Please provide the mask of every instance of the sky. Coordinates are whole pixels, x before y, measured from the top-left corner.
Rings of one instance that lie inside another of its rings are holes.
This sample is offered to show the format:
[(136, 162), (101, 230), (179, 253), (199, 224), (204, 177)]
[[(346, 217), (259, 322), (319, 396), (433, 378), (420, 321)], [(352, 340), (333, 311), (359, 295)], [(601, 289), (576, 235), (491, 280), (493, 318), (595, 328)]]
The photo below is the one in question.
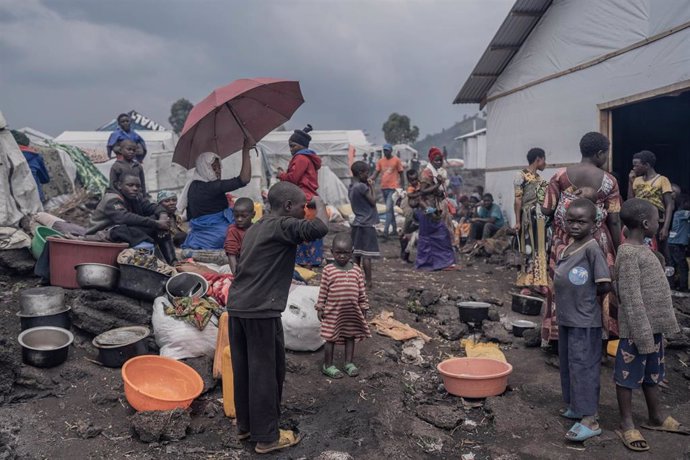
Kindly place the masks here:
[(182, 96), (196, 103), (215, 88), (239, 78), (264, 76), (299, 80), (305, 100), (286, 127), (293, 130), (309, 123), (316, 129), (365, 129), (372, 142), (382, 142), (381, 126), (392, 112), (407, 114), (420, 129), (421, 138), (453, 125), (465, 115), (477, 113), (478, 105), (452, 105), (452, 101), (513, 4), (513, 0), (235, 0), (231, 1), (189, 0), (121, 0), (114, 2), (87, 0), (1, 0), (0, 5), (0, 110), (12, 128), (29, 126), (56, 136), (64, 130), (93, 130), (121, 113), (134, 109), (166, 126), (171, 104)]

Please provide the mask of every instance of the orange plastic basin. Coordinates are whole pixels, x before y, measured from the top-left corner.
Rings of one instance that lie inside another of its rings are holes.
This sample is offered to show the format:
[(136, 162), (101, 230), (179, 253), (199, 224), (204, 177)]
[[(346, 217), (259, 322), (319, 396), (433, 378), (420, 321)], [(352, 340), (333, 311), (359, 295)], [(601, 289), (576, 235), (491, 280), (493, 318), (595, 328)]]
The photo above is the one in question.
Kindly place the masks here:
[(485, 358), (451, 358), (438, 364), (437, 368), (442, 376), (443, 382), (448, 393), (458, 396), (473, 398), (481, 398), (500, 395), (505, 391), (508, 383), (508, 376), (512, 371), (512, 365), (501, 361)]
[(191, 367), (174, 359), (153, 355), (145, 355), (132, 358), (124, 364), (121, 371), (124, 382), (125, 395), (130, 405), (138, 411), (151, 411), (156, 410), (163, 411), (178, 408), (186, 409), (191, 405), (192, 401), (200, 395), (204, 386), (201, 376)]

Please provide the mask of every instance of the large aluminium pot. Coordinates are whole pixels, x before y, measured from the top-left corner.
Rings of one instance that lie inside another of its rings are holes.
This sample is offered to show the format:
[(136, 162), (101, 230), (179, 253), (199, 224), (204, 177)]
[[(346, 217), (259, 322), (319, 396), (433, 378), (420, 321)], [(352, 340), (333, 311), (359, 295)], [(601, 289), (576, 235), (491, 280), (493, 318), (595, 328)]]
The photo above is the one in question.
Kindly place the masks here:
[(44, 287), (37, 287), (23, 290), (20, 294), (19, 298), (21, 314), (28, 315), (42, 315), (48, 313), (52, 313), (63, 309), (65, 301), (65, 294), (63, 289), (59, 287), (49, 286)]
[(98, 361), (105, 366), (115, 368), (121, 367), (130, 358), (148, 353), (148, 349), (146, 339), (150, 334), (150, 330), (146, 327), (142, 326), (130, 326), (110, 330), (94, 338), (92, 343), (98, 350)]
[(113, 290), (117, 283), (119, 275), (119, 269), (114, 266), (98, 263), (83, 263), (75, 266), (77, 281), (78, 285), (84, 289), (95, 289), (107, 291)]
[(120, 275), (117, 287), (117, 291), (123, 294), (136, 299), (148, 301), (152, 301), (156, 298), (165, 295), (165, 287), (166, 283), (170, 277), (149, 269), (132, 265), (120, 264)]
[(488, 315), (490, 304), (483, 302), (478, 302), (469, 301), (465, 302), (458, 302), (457, 305), (459, 312), (460, 322), (479, 324), (484, 320), (488, 320)]
[(36, 367), (45, 368), (54, 367), (63, 363), (67, 360), (69, 348), (74, 339), (73, 333), (65, 329), (49, 326), (43, 326), (25, 330), (19, 334), (18, 340), (22, 348), (22, 358), (24, 363)]
[(525, 315), (534, 316), (540, 315), (544, 299), (537, 297), (530, 296), (519, 294), (512, 294), (512, 311)]
[(28, 315), (18, 312), (17, 315), (20, 319), (21, 327), (22, 331), (33, 328), (43, 326), (51, 326), (66, 329), (71, 329), (71, 320), (69, 315), (71, 307), (67, 306), (55, 312), (42, 315)]

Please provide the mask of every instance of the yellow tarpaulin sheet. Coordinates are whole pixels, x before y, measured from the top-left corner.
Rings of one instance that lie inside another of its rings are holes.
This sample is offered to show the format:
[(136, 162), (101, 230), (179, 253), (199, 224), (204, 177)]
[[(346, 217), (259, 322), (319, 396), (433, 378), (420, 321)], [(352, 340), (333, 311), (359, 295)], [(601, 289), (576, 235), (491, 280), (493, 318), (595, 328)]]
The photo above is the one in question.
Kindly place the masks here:
[(295, 269), (304, 280), (308, 282), (315, 277), (316, 277), (317, 273), (311, 270), (309, 270), (300, 266), (295, 266)]
[(423, 339), (425, 342), (429, 342), (431, 338), (425, 334), (415, 329), (392, 318), (394, 313), (384, 310), (370, 322), (374, 327), (377, 333), (387, 336), (399, 341), (404, 341), (419, 337)]
[(460, 344), (465, 350), (467, 357), (477, 357), (493, 359), (504, 362), (507, 362), (504, 354), (499, 348), (498, 344), (490, 342), (484, 343), (478, 343), (471, 339), (463, 339)]

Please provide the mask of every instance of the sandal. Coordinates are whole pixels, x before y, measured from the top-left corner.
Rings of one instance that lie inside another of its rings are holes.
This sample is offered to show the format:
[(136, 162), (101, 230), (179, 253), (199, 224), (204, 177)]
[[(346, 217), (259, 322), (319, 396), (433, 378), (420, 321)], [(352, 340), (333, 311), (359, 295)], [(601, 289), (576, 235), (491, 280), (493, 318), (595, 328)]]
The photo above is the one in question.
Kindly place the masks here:
[(255, 448), (255, 452), (259, 454), (264, 454), (291, 447), (299, 443), (301, 439), (300, 435), (295, 433), (290, 430), (279, 430), (279, 439), (273, 443), (269, 444), (264, 447), (260, 447), (261, 442), (257, 444)]
[(679, 422), (672, 417), (668, 416), (660, 426), (655, 426), (647, 424), (640, 424), (641, 428), (647, 429), (647, 430), (660, 431), (685, 435), (690, 435), (690, 431), (686, 428)]
[[(619, 437), (627, 448), (633, 451), (639, 452), (648, 451), (649, 449), (649, 445), (648, 443), (637, 429), (629, 429), (631, 430), (624, 431), (616, 430), (615, 432)], [(643, 445), (639, 446), (632, 445), (635, 443), (643, 443)]]
[(334, 365), (327, 367), (324, 365), (321, 370), (323, 374), (330, 378), (335, 379), (339, 379), (343, 377), (344, 376), (342, 372)]
[(563, 417), (573, 420), (581, 420), (583, 417), (581, 415), (577, 414), (570, 409), (571, 408), (565, 408), (567, 409), (563, 409), (559, 410), (559, 414)]
[(586, 426), (578, 422), (574, 424), (566, 434), (565, 436), (567, 440), (572, 441), (578, 442), (582, 442), (593, 437), (601, 435), (602, 429), (600, 428), (593, 430)]
[(359, 371), (357, 367), (352, 363), (347, 363), (344, 365), (344, 369), (348, 376), (353, 377), (355, 377), (359, 375)]

